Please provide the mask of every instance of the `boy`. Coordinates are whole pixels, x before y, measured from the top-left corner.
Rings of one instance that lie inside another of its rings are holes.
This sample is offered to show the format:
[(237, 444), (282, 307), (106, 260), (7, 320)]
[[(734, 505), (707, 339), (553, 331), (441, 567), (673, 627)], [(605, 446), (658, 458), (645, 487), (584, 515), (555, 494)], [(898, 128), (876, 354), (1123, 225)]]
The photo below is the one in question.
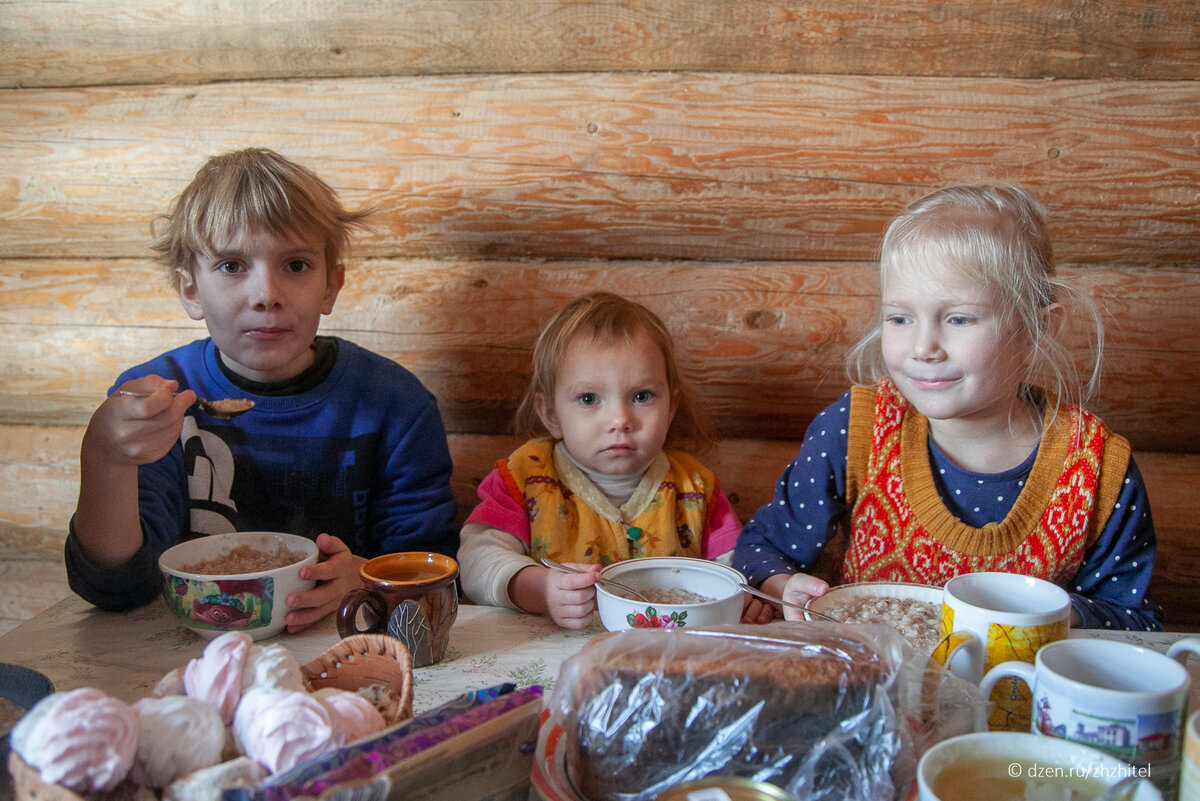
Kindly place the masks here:
[[(448, 446), (435, 399), (406, 368), (345, 340), (316, 336), (321, 315), (330, 313), (345, 277), (341, 258), (353, 227), (363, 227), (368, 210), (346, 211), (330, 187), (313, 173), (266, 149), (243, 149), (209, 159), (172, 206), (152, 244), (190, 318), (205, 321), (210, 336), (164, 354), (119, 376), (114, 390), (144, 394), (145, 398), (112, 393), (91, 418), (81, 446), (81, 490), (65, 548), (69, 585), (79, 596), (104, 609), (123, 610), (149, 602), (161, 592), (157, 556), (183, 538), (242, 530), (280, 530), (315, 538), (323, 560), (300, 571), (318, 586), (289, 598), (288, 631), (300, 630), (336, 609), (346, 591), (361, 585), (357, 569), (366, 557), (403, 550), (430, 550), (454, 556), (458, 542)], [(235, 419), (216, 419), (192, 406), (197, 399), (249, 398), (255, 407)]]

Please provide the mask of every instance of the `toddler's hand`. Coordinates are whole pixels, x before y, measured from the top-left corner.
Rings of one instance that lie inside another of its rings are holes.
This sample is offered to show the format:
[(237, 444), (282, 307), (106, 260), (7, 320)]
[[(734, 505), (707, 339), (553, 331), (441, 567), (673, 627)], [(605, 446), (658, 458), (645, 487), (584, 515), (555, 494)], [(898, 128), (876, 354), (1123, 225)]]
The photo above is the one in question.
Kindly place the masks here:
[(313, 565), (306, 565), (300, 569), (300, 578), (319, 582), (311, 591), (290, 594), (286, 600), (289, 608), (286, 619), (288, 633), (294, 633), (304, 629), (338, 609), (344, 596), (352, 589), (362, 586), (359, 568), (366, 560), (351, 553), (349, 549), (339, 538), (323, 533), (318, 536), (316, 543), (321, 555), (321, 561)]
[[(787, 578), (779, 595), (785, 601), (802, 606), (812, 598), (823, 596), (830, 588), (824, 580), (808, 574), (796, 573)], [(804, 614), (801, 610), (785, 606), (783, 610), (785, 620), (804, 620)]]
[(85, 436), (90, 455), (98, 461), (117, 462), (130, 466), (148, 464), (161, 458), (179, 441), (184, 414), (195, 400), (195, 395), (190, 389), (175, 395), (179, 383), (156, 376), (148, 376), (121, 384), (120, 390), (147, 395), (142, 397), (114, 394), (105, 400), (94, 413)]
[(596, 606), (594, 585), (598, 582), (601, 567), (598, 565), (571, 563), (568, 566), (585, 572), (577, 574), (570, 574), (543, 568), (547, 573), (545, 580), (545, 600), (548, 613), (557, 624), (565, 628), (577, 629), (586, 627), (591, 621)]
[(778, 614), (775, 606), (747, 593), (744, 593), (744, 602), (741, 622), (748, 624), (763, 624), (768, 623), (777, 618)]

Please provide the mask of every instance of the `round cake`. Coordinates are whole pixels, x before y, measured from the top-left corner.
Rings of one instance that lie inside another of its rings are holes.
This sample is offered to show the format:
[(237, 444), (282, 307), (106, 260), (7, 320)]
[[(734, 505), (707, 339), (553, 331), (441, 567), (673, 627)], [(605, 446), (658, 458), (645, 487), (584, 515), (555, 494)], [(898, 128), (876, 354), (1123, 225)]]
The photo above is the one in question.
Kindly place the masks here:
[(649, 801), (670, 786), (709, 775), (739, 776), (771, 782), (802, 798), (893, 798), (891, 767), (901, 747), (890, 690), (895, 668), (868, 643), (869, 635), (837, 624), (779, 622), (764, 626), (742, 625), (670, 630), (633, 630), (598, 636), (564, 665), (555, 696), (566, 708), (564, 729), (568, 777), (580, 795), (592, 801)]

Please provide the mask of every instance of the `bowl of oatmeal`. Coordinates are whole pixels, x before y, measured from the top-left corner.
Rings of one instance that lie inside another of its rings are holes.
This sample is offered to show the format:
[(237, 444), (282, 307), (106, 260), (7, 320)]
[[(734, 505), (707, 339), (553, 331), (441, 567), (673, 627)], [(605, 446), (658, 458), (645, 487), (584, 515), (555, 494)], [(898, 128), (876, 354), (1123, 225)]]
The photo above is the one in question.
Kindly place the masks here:
[(638, 591), (649, 600), (642, 601), (629, 597), (610, 585), (596, 586), (596, 602), (601, 621), (608, 631), (636, 628), (677, 628), (740, 622), (744, 596), (739, 585), (746, 580), (741, 572), (717, 562), (689, 557), (642, 557), (608, 565), (600, 572), (603, 578), (614, 580)]
[(317, 563), (319, 556), (315, 542), (304, 537), (280, 532), (239, 532), (200, 537), (177, 544), (160, 555), (159, 566), (163, 576), (163, 595), (169, 608), (180, 623), (205, 638), (212, 638), (228, 631), (243, 631), (256, 640), (274, 636), (286, 628), (287, 596), (314, 588), (315, 581), (300, 579), (301, 566)]
[[(825, 595), (812, 599), (806, 604), (808, 608), (846, 623), (881, 623), (893, 626), (918, 651), (924, 654), (932, 653), (938, 639), (943, 589), (926, 585), (883, 582), (861, 582), (832, 587)], [(805, 616), (816, 621), (816, 616)]]

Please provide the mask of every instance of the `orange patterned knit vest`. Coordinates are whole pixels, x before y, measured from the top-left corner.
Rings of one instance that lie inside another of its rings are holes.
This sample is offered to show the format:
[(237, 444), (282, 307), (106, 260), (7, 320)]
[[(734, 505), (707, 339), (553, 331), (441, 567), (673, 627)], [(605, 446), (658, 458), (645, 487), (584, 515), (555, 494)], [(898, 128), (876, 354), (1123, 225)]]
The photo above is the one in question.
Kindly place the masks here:
[(848, 448), (847, 502), (852, 507), (852, 532), (842, 568), (841, 581), (899, 581), (940, 586), (953, 577), (967, 572), (1000, 571), (1032, 575), (1062, 584), (1077, 572), (1085, 550), (1096, 539), (1117, 499), (1129, 459), (1129, 442), (1109, 431), (1097, 417), (1075, 406), (1064, 408), (1052, 423), (1048, 419), (1035, 462), (1020, 494), (1005, 520), (976, 529), (959, 521), (942, 502), (934, 482), (928, 449), (928, 421), (907, 403), (889, 379), (873, 387), (855, 387), (852, 391)]

